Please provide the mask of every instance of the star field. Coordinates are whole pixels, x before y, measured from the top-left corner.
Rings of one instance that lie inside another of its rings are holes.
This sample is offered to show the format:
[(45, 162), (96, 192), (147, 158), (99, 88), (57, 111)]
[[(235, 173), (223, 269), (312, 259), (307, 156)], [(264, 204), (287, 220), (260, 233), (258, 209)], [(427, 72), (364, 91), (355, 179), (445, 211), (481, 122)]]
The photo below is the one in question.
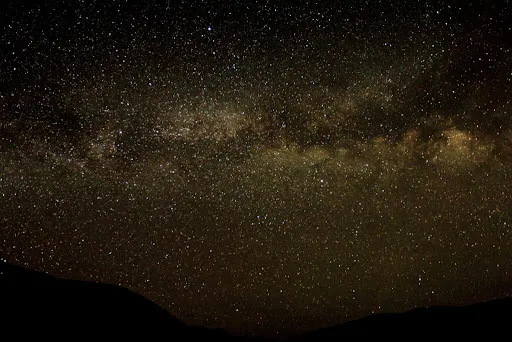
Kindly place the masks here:
[(0, 20), (0, 257), (9, 262), (60, 276), (120, 284), (146, 296), (187, 323), (224, 328), (233, 333), (287, 336), (381, 312), (399, 312), (419, 306), (466, 304), (512, 294), (512, 212), (512, 35), (510, 2), (466, 2), (459, 5), (417, 2), (348, 2), (200, 1), (135, 4), (124, 0), (105, 3), (82, 1), (73, 6), (57, 0), (38, 5), (8, 1)]

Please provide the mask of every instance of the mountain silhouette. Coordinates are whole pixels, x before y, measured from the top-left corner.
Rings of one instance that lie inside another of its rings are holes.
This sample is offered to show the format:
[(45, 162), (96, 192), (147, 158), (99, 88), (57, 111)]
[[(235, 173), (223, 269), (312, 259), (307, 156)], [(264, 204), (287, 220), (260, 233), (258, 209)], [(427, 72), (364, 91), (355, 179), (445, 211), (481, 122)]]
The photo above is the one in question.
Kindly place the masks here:
[[(232, 341), (270, 341), (265, 338), (232, 336), (220, 329), (211, 329), (188, 325), (146, 298), (120, 286), (92, 282), (62, 279), (0, 261), (0, 332), (19, 338), (33, 337), (55, 339), (71, 339), (88, 337), (98, 339), (113, 338), (117, 339), (142, 337), (149, 340), (159, 339), (172, 341), (199, 340)], [(391, 339), (465, 337), (484, 336), (488, 338), (507, 334), (512, 320), (512, 298), (504, 298), (466, 306), (442, 306), (414, 309), (405, 313), (377, 314), (340, 325), (321, 329), (291, 338), (290, 342), (349, 340), (372, 337)]]
[(329, 327), (304, 334), (293, 339), (294, 342), (318, 341), (331, 341), (376, 338), (388, 340), (411, 340), (427, 338), (431, 339), (438, 338), (445, 339), (449, 337), (458, 339), (485, 336), (489, 338), (508, 335), (510, 324), (512, 324), (512, 298), (504, 298), (466, 306), (437, 306), (426, 308), (418, 308), (402, 313), (389, 313), (373, 315), (337, 326)]
[(173, 316), (167, 311), (140, 295), (120, 286), (93, 282), (62, 279), (6, 263), (0, 261), (0, 331), (19, 337), (31, 337), (57, 339), (65, 339), (89, 337), (101, 340), (109, 336), (115, 339), (141, 337), (151, 340), (155, 338), (166, 340), (179, 341), (201, 339), (210, 339), (226, 341), (259, 340), (231, 336), (221, 329), (210, 329), (188, 325)]

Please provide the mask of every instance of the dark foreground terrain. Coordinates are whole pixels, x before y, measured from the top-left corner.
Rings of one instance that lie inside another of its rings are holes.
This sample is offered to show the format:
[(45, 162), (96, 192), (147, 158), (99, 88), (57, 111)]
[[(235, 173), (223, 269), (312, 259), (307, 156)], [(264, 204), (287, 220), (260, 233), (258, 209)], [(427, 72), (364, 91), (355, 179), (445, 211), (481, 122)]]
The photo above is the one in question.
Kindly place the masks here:
[[(14, 337), (30, 337), (60, 339), (64, 338), (69, 339), (91, 337), (99, 340), (109, 337), (117, 339), (141, 336), (151, 339), (175, 340), (203, 340), (207, 339), (229, 341), (264, 341), (264, 339), (231, 336), (222, 330), (209, 329), (187, 325), (157, 305), (141, 296), (121, 287), (106, 284), (62, 279), (8, 264), (0, 261), (0, 327), (3, 334), (9, 334)], [(507, 336), (512, 322), (512, 297), (461, 307), (442, 307), (420, 308), (398, 314), (379, 314), (341, 325), (318, 330), (293, 338), (296, 341), (341, 340), (345, 338), (358, 339), (362, 337), (374, 337), (392, 339), (403, 338), (414, 339), (427, 337), (438, 338), (484, 335), (488, 337)]]

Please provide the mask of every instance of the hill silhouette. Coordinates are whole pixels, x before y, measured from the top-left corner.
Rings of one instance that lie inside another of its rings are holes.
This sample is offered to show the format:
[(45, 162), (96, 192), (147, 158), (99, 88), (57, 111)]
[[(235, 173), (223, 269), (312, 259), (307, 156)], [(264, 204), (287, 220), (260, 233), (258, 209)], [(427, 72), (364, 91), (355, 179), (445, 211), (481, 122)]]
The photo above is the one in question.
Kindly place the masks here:
[[(111, 336), (117, 339), (139, 336), (152, 339), (156, 338), (175, 341), (203, 339), (209, 339), (221, 341), (267, 341), (263, 338), (241, 337), (232, 336), (220, 329), (210, 329), (188, 325), (146, 298), (120, 286), (92, 282), (62, 279), (6, 263), (0, 261), (0, 326), (4, 334), (9, 333), (17, 337), (32, 337), (56, 339), (93, 337), (103, 339)], [(489, 337), (508, 333), (509, 326), (512, 321), (512, 297), (466, 306), (443, 306), (415, 309), (404, 313), (378, 314), (340, 325), (317, 330), (289, 339), (293, 341), (310, 341), (351, 339), (373, 337), (394, 339), (450, 336), (459, 337), (480, 335), (484, 334)]]
[(449, 337), (459, 339), (486, 335), (487, 338), (509, 335), (509, 327), (512, 322), (512, 298), (504, 298), (466, 306), (438, 306), (426, 308), (418, 308), (402, 313), (395, 313), (377, 314), (336, 326), (321, 329), (305, 334), (293, 339), (294, 342), (348, 340), (366, 338), (376, 338), (388, 340), (404, 339), (438, 338), (445, 339)]
[(242, 341), (254, 339), (234, 337), (219, 329), (210, 329), (188, 325), (173, 316), (169, 312), (142, 296), (120, 286), (84, 281), (62, 279), (38, 272), (29, 270), (0, 261), (0, 322), (1, 330), (19, 337), (74, 338), (92, 337), (102, 339), (106, 337), (121, 338), (131, 338), (138, 336), (152, 339), (157, 337), (166, 340), (179, 341), (193, 339), (211, 339), (227, 341)]

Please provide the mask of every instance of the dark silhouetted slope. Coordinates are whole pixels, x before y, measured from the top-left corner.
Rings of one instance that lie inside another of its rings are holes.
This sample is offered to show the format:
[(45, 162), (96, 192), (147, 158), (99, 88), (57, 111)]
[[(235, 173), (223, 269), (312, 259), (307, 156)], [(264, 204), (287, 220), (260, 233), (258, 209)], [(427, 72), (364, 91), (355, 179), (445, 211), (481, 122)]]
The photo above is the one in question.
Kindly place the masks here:
[(159, 338), (170, 341), (205, 339), (236, 341), (249, 339), (230, 336), (224, 331), (191, 326), (187, 325), (162, 308), (142, 296), (122, 287), (106, 284), (82, 281), (60, 279), (43, 273), (32, 271), (0, 261), (0, 326), (3, 334), (11, 333), (14, 337), (67, 338), (93, 337), (101, 340), (106, 337), (119, 338), (132, 338), (137, 336), (149, 338)]
[(512, 298), (505, 298), (467, 306), (441, 306), (426, 308), (419, 308), (403, 313), (378, 314), (337, 326), (320, 329), (300, 336), (293, 341), (337, 341), (363, 338), (398, 339), (439, 338), (443, 339), (449, 336), (455, 338), (482, 336), (493, 337), (508, 336), (510, 327), (512, 323)]
[[(224, 331), (190, 326), (181, 321), (151, 301), (122, 287), (99, 283), (62, 279), (8, 264), (0, 261), (0, 327), (3, 334), (11, 334), (15, 337), (31, 337), (59, 339), (70, 339), (88, 337), (102, 340), (106, 337), (118, 339), (123, 338), (143, 337), (153, 340), (157, 337), (162, 340), (176, 341), (193, 340), (238, 341), (265, 341), (257, 338), (234, 337)], [(337, 326), (325, 328), (295, 337), (290, 341), (299, 341), (348, 340), (372, 337), (390, 339), (416, 338), (421, 337), (439, 338), (448, 337), (497, 336), (507, 334), (512, 323), (512, 297), (467, 306), (419, 308), (404, 313), (378, 314)]]

